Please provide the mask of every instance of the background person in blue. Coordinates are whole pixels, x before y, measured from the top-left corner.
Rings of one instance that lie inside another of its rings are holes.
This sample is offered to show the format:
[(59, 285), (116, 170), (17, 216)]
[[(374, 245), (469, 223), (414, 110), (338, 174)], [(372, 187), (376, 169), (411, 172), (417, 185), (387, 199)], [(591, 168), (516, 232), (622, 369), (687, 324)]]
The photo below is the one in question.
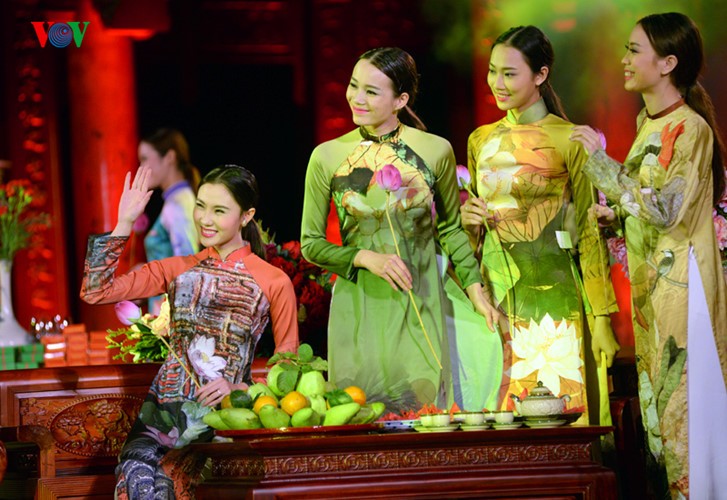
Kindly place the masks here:
[[(142, 139), (138, 147), (139, 165), (150, 169), (150, 188), (162, 190), (163, 205), (161, 211), (144, 239), (144, 246), (148, 262), (174, 256), (182, 256), (194, 254), (199, 250), (199, 241), (193, 218), (193, 214), (200, 177), (199, 171), (190, 161), (189, 146), (184, 136), (180, 131), (170, 128), (162, 128)], [(158, 316), (162, 300), (160, 295), (149, 299), (149, 312)]]

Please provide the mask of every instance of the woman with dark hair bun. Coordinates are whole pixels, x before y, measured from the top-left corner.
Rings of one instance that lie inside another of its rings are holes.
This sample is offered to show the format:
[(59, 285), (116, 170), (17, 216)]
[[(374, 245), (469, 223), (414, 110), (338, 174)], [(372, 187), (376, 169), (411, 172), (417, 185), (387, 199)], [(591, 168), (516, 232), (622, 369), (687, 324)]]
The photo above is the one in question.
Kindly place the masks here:
[(470, 136), (468, 142), (468, 161), (473, 195), (461, 206), (462, 222), (476, 253), (481, 257), (483, 276), (490, 286), (496, 303), (507, 313), (504, 353), (504, 370), (500, 395), (500, 406), (506, 409), (511, 394), (518, 396), (533, 389), (541, 381), (557, 396), (570, 396), (569, 407), (586, 409), (580, 423), (599, 423), (599, 415), (609, 408), (600, 408), (595, 366), (604, 362), (610, 366), (618, 346), (612, 332), (609, 314), (617, 310), (610, 274), (607, 248), (596, 223), (587, 213), (596, 192), (581, 170), (587, 156), (582, 146), (568, 140), (573, 124), (568, 121), (550, 81), (554, 58), (553, 48), (546, 35), (534, 25), (510, 28), (497, 38), (492, 47), (487, 81), (499, 109), (507, 112), (500, 121), (478, 127)]
[[(161, 128), (141, 140), (138, 147), (139, 164), (150, 169), (149, 188), (160, 189), (164, 200), (160, 214), (153, 223), (144, 240), (147, 262), (177, 255), (191, 255), (199, 250), (199, 240), (193, 219), (193, 213), (196, 192), (200, 181), (199, 170), (191, 163), (188, 143), (180, 131), (170, 128)], [(155, 315), (159, 314), (162, 296), (149, 298), (149, 312)]]
[(623, 165), (606, 155), (596, 133), (588, 126), (575, 127), (572, 138), (584, 144), (590, 156), (583, 170), (608, 198), (613, 207), (596, 207), (604, 225), (623, 221), (631, 281), (633, 319), (641, 411), (649, 449), (649, 462), (656, 498), (667, 496), (666, 481), (672, 498), (723, 498), (727, 493), (727, 437), (724, 427), (727, 416), (727, 294), (712, 215), (713, 208), (723, 194), (725, 182), (724, 149), (710, 97), (699, 82), (704, 63), (701, 35), (693, 20), (681, 13), (665, 13), (645, 16), (633, 28), (623, 57), (625, 90), (641, 93), (645, 106), (637, 118), (637, 136)]
[[(371, 400), (385, 402), (389, 411), (416, 410), (427, 404), (445, 405), (451, 399), (449, 357), (443, 305), (446, 298), (437, 262), (436, 243), (440, 243), (453, 265), (460, 283), (477, 310), (493, 325), (499, 314), (485, 298), (477, 265), (460, 224), (458, 210), (459, 200), (452, 147), (445, 139), (423, 131), (423, 125), (411, 108), (417, 95), (419, 78), (413, 58), (403, 50), (389, 47), (370, 50), (360, 57), (353, 70), (346, 95), (357, 129), (314, 148), (307, 170), (300, 249), (307, 260), (338, 274), (331, 304), (328, 333), (329, 379), (341, 387), (352, 385), (362, 387)], [(344, 245), (334, 245), (325, 239), (331, 198), (336, 206)], [(398, 182), (376, 182), (389, 175)], [(473, 314), (481, 320), (482, 335), (487, 327), (483, 317)], [(436, 206), (437, 220), (432, 219), (432, 204)], [(499, 340), (492, 335), (499, 350)]]
[(209, 171), (200, 185), (193, 216), (204, 250), (189, 256), (176, 256), (150, 262), (134, 271), (116, 277), (118, 260), (128, 240), (134, 220), (142, 213), (151, 195), (149, 167), (139, 167), (133, 181), (128, 173), (119, 205), (118, 221), (113, 233), (93, 236), (89, 239), (81, 296), (87, 303), (104, 304), (137, 299), (168, 292), (170, 306), (169, 341), (172, 350), (161, 367), (121, 452), (117, 469), (117, 498), (190, 498), (204, 463), (197, 463), (185, 447), (190, 442), (209, 441), (213, 436), (208, 427), (188, 427), (188, 423), (198, 417), (186, 414), (191, 400), (214, 408), (234, 389), (245, 389), (251, 382), (251, 368), (256, 346), (268, 323), (272, 324), (276, 352), (298, 350), (297, 306), (293, 286), (287, 274), (263, 260), (260, 236), (254, 218), (258, 196), (256, 179), (247, 169), (234, 165), (226, 165)]

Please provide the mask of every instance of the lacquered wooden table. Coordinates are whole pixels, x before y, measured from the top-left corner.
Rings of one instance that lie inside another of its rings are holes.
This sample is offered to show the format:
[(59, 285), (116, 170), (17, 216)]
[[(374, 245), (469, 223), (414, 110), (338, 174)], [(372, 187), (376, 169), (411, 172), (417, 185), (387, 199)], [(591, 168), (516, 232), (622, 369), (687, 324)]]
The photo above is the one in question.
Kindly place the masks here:
[(612, 428), (591, 426), (563, 426), (556, 428), (470, 431), (458, 431), (446, 433), (414, 432), (351, 434), (261, 436), (249, 438), (235, 438), (233, 442), (192, 445), (196, 453), (211, 460), (211, 474), (197, 489), (197, 499), (284, 498), (505, 498), (591, 499), (608, 500), (617, 498), (616, 473), (593, 460), (594, 443)]

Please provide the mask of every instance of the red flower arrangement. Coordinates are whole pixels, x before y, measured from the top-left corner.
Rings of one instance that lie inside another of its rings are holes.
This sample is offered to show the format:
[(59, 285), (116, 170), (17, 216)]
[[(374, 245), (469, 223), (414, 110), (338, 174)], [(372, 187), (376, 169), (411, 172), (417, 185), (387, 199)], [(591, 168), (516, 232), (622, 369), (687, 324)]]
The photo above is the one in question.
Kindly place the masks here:
[(276, 244), (267, 232), (263, 232), (266, 250), (266, 258), (268, 262), (284, 271), (292, 281), (297, 299), (299, 331), (300, 341), (307, 343), (314, 347), (314, 352), (325, 352), (327, 343), (326, 336), (332, 289), (335, 279), (335, 275), (305, 260), (301, 253), (299, 241), (291, 241), (281, 244)]

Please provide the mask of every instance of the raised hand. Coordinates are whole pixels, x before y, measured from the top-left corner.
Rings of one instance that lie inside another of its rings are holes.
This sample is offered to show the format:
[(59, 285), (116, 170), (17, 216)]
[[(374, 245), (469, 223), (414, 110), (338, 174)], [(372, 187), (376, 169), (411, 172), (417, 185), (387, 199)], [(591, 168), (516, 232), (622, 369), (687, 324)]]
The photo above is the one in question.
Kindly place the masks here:
[(149, 178), (151, 173), (149, 168), (140, 166), (136, 173), (132, 183), (131, 178), (131, 172), (127, 172), (124, 183), (124, 188), (119, 203), (117, 224), (111, 236), (127, 236), (131, 234), (133, 223), (143, 212), (151, 197), (153, 191), (148, 188), (149, 184)]

